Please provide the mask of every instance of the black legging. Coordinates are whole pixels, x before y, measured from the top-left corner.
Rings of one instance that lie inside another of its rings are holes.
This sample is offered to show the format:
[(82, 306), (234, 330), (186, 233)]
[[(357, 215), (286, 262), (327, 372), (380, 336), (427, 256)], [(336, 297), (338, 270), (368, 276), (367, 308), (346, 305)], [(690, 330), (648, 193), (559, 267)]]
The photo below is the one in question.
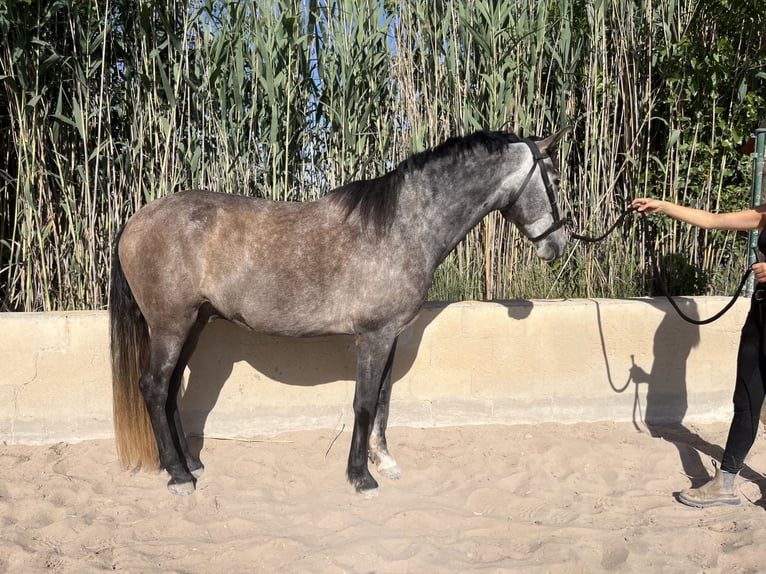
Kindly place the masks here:
[(760, 414), (766, 390), (766, 356), (764, 352), (764, 314), (766, 314), (766, 300), (759, 302), (753, 299), (741, 335), (738, 353), (736, 383), (733, 398), (734, 412), (721, 465), (722, 470), (733, 473), (739, 473), (759, 431)]

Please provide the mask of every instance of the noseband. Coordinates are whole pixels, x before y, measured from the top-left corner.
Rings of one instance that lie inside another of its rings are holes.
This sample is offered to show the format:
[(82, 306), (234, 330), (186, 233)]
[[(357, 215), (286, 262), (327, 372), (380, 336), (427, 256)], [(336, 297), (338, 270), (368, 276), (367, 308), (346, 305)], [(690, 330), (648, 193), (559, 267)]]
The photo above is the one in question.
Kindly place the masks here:
[(532, 154), (534, 162), (532, 167), (526, 178), (522, 189), (522, 193), (537, 167), (539, 167), (541, 175), (551, 207), (551, 213), (553, 220), (552, 225), (545, 231), (539, 235), (534, 237), (529, 237), (529, 240), (533, 242), (541, 241), (565, 225), (568, 222), (560, 216), (555, 190), (549, 178), (547, 170), (541, 163), (546, 159), (550, 157), (546, 154), (541, 153), (537, 145), (532, 140), (524, 139), (523, 141), (529, 148)]

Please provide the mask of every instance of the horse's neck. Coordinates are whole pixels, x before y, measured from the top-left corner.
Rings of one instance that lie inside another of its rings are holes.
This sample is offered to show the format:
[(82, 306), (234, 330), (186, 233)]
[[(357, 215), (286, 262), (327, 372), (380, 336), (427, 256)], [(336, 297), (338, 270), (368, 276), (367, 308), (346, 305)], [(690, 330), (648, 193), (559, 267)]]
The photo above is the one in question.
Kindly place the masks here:
[(471, 170), (468, 174), (459, 170), (446, 170), (437, 177), (415, 174), (406, 181), (400, 197), (400, 204), (408, 213), (404, 220), (408, 232), (416, 235), (426, 246), (429, 256), (438, 265), (457, 244), (490, 212), (501, 207), (499, 193), (500, 179), (493, 174), (479, 170)]

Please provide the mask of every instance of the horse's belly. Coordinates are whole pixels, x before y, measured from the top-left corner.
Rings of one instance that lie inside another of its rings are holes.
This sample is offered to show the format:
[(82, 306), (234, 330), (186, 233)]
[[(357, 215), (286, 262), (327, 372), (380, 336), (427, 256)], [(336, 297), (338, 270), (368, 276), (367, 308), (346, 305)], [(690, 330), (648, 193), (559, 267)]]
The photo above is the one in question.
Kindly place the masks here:
[(377, 329), (385, 325), (403, 328), (417, 313), (420, 307), (420, 301), (388, 300), (385, 296), (375, 301), (368, 301), (347, 295), (336, 294), (329, 297), (307, 299), (301, 298), (286, 298), (282, 295), (264, 295), (248, 298), (247, 303), (233, 304), (230, 298), (225, 304), (217, 305), (215, 301), (211, 301), (220, 316), (253, 331), (271, 335), (301, 337), (344, 334), (354, 334)]
[(269, 297), (259, 297), (250, 305), (232, 306), (228, 304), (216, 304), (211, 302), (216, 309), (218, 315), (253, 331), (270, 335), (289, 336), (314, 336), (338, 334), (350, 334), (354, 332), (354, 324), (350, 314), (341, 312), (334, 304), (323, 307), (297, 301), (290, 303), (275, 304)]
[(336, 334), (351, 334), (374, 330), (384, 326), (403, 326), (416, 314), (422, 304), (427, 288), (419, 282), (404, 280), (396, 274), (396, 270), (379, 265), (326, 264), (319, 270), (308, 259), (280, 260), (280, 265), (260, 259), (254, 259), (218, 275), (215, 281), (203, 281), (202, 293), (223, 316), (254, 331), (270, 334), (292, 336), (310, 336)]
[(229, 319), (235, 323), (255, 332), (277, 336), (302, 337), (311, 337), (315, 336), (349, 334), (353, 333), (353, 327), (349, 324), (344, 324), (343, 322), (331, 323), (323, 323), (308, 321), (289, 321), (285, 320), (273, 321), (266, 321), (260, 318), (250, 319), (235, 315)]

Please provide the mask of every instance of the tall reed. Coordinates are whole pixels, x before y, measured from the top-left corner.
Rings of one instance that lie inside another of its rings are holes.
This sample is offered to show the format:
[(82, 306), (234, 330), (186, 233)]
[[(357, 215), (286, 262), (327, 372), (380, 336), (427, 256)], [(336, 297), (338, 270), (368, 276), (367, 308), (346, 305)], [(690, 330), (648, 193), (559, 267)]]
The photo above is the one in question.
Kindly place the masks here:
[[(150, 0), (38, 0), (34, 2), (12, 0), (0, 12), (0, 129), (0, 221), (0, 307), (9, 310), (98, 309), (106, 306), (111, 247), (118, 229), (135, 210), (153, 198), (194, 186), (283, 200), (309, 201), (348, 181), (381, 174), (412, 153), (478, 129), (510, 129), (522, 135), (546, 134), (568, 123), (575, 128), (562, 149), (563, 205), (577, 231), (599, 231), (616, 218), (633, 196), (654, 195), (710, 209), (729, 209), (747, 205), (750, 163), (736, 148), (758, 122), (764, 99), (763, 53), (765, 26), (758, 10), (735, 10), (696, 0), (587, 1), (475, 0), (438, 2), (321, 0), (183, 1), (169, 4)], [(531, 246), (497, 214), (491, 214), (460, 244), (438, 271), (430, 297), (440, 299), (629, 296), (653, 292), (647, 257), (650, 248), (667, 259), (679, 253), (697, 273), (683, 288), (688, 293), (723, 293), (733, 285), (744, 260), (746, 242), (734, 233), (706, 232), (658, 219), (658, 235), (645, 239), (631, 222), (599, 246), (574, 245), (562, 260), (550, 266), (536, 260)]]

